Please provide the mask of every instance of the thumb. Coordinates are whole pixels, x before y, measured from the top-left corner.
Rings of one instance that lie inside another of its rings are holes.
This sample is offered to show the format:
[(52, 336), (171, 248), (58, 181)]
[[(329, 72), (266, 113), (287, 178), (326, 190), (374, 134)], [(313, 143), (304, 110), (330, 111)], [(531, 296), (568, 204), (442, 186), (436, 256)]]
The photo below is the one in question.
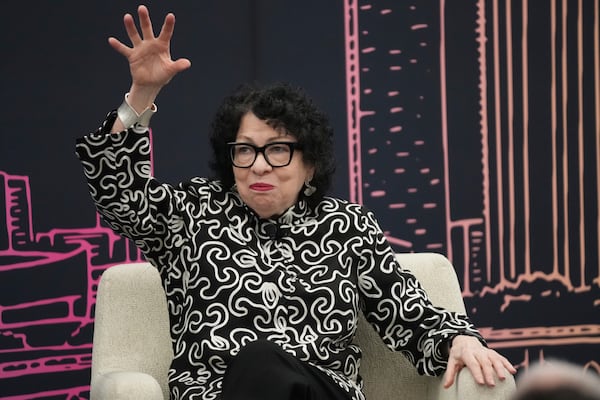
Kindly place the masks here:
[(109, 37), (108, 40), (109, 45), (120, 54), (127, 58), (131, 52), (131, 49), (125, 45), (117, 39), (113, 37)]
[(189, 59), (185, 58), (179, 58), (181, 59), (177, 59), (174, 63), (177, 71), (180, 72), (185, 70), (191, 67), (191, 62)]

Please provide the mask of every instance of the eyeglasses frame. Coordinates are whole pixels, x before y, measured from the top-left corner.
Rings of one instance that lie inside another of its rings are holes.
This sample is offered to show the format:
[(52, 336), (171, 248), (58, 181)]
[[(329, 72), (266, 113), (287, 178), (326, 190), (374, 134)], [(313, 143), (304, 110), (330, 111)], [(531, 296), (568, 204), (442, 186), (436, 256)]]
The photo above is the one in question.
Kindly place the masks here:
[[(299, 142), (279, 141), (268, 143), (261, 147), (256, 146), (250, 143), (244, 142), (228, 142), (230, 157), (233, 166), (237, 168), (251, 168), (255, 163), (259, 153), (261, 153), (266, 162), (273, 168), (278, 168), (287, 166), (291, 163), (294, 153), (295, 149), (301, 149)], [(269, 147), (275, 145), (287, 145), (290, 150), (290, 155), (289, 159), (287, 163), (283, 165), (272, 165), (267, 156), (265, 150)], [(247, 166), (240, 166), (235, 164), (233, 154), (233, 150), (235, 147), (235, 145), (243, 145), (248, 146), (254, 149), (254, 158), (252, 162)]]

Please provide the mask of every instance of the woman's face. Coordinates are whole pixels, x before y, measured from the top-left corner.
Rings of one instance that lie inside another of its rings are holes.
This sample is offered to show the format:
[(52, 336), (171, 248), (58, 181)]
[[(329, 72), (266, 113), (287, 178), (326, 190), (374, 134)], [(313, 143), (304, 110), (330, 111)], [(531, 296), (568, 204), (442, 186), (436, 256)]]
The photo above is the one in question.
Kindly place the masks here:
[[(242, 200), (262, 218), (267, 218), (279, 215), (297, 202), (299, 193), (302, 189), (305, 181), (312, 179), (314, 168), (304, 163), (302, 159), (302, 154), (299, 149), (295, 149), (290, 164), (283, 167), (273, 167), (267, 163), (262, 153), (257, 154), (254, 164), (248, 168), (232, 167), (237, 188)], [(239, 129), (236, 138), (236, 143), (247, 143), (255, 146), (261, 147), (273, 142), (296, 142), (295, 137), (289, 134), (280, 133), (258, 118), (250, 111), (242, 117)]]

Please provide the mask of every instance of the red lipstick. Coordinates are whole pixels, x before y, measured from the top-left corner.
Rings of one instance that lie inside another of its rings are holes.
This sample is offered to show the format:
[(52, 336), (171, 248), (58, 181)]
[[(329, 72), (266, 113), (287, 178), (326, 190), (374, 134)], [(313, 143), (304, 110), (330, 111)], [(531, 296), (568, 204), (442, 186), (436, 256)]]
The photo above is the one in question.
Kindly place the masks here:
[(274, 187), (274, 186), (269, 184), (263, 183), (257, 183), (250, 185), (250, 189), (257, 191), (268, 191), (273, 189)]

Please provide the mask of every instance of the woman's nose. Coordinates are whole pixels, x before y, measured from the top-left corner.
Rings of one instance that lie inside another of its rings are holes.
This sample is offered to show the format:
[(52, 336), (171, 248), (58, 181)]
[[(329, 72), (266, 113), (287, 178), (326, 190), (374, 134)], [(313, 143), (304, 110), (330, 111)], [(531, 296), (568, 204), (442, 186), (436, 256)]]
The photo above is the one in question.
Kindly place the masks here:
[(262, 174), (271, 170), (272, 170), (272, 166), (269, 164), (265, 158), (264, 154), (262, 152), (258, 154), (252, 167), (253, 172), (257, 173), (258, 174)]

